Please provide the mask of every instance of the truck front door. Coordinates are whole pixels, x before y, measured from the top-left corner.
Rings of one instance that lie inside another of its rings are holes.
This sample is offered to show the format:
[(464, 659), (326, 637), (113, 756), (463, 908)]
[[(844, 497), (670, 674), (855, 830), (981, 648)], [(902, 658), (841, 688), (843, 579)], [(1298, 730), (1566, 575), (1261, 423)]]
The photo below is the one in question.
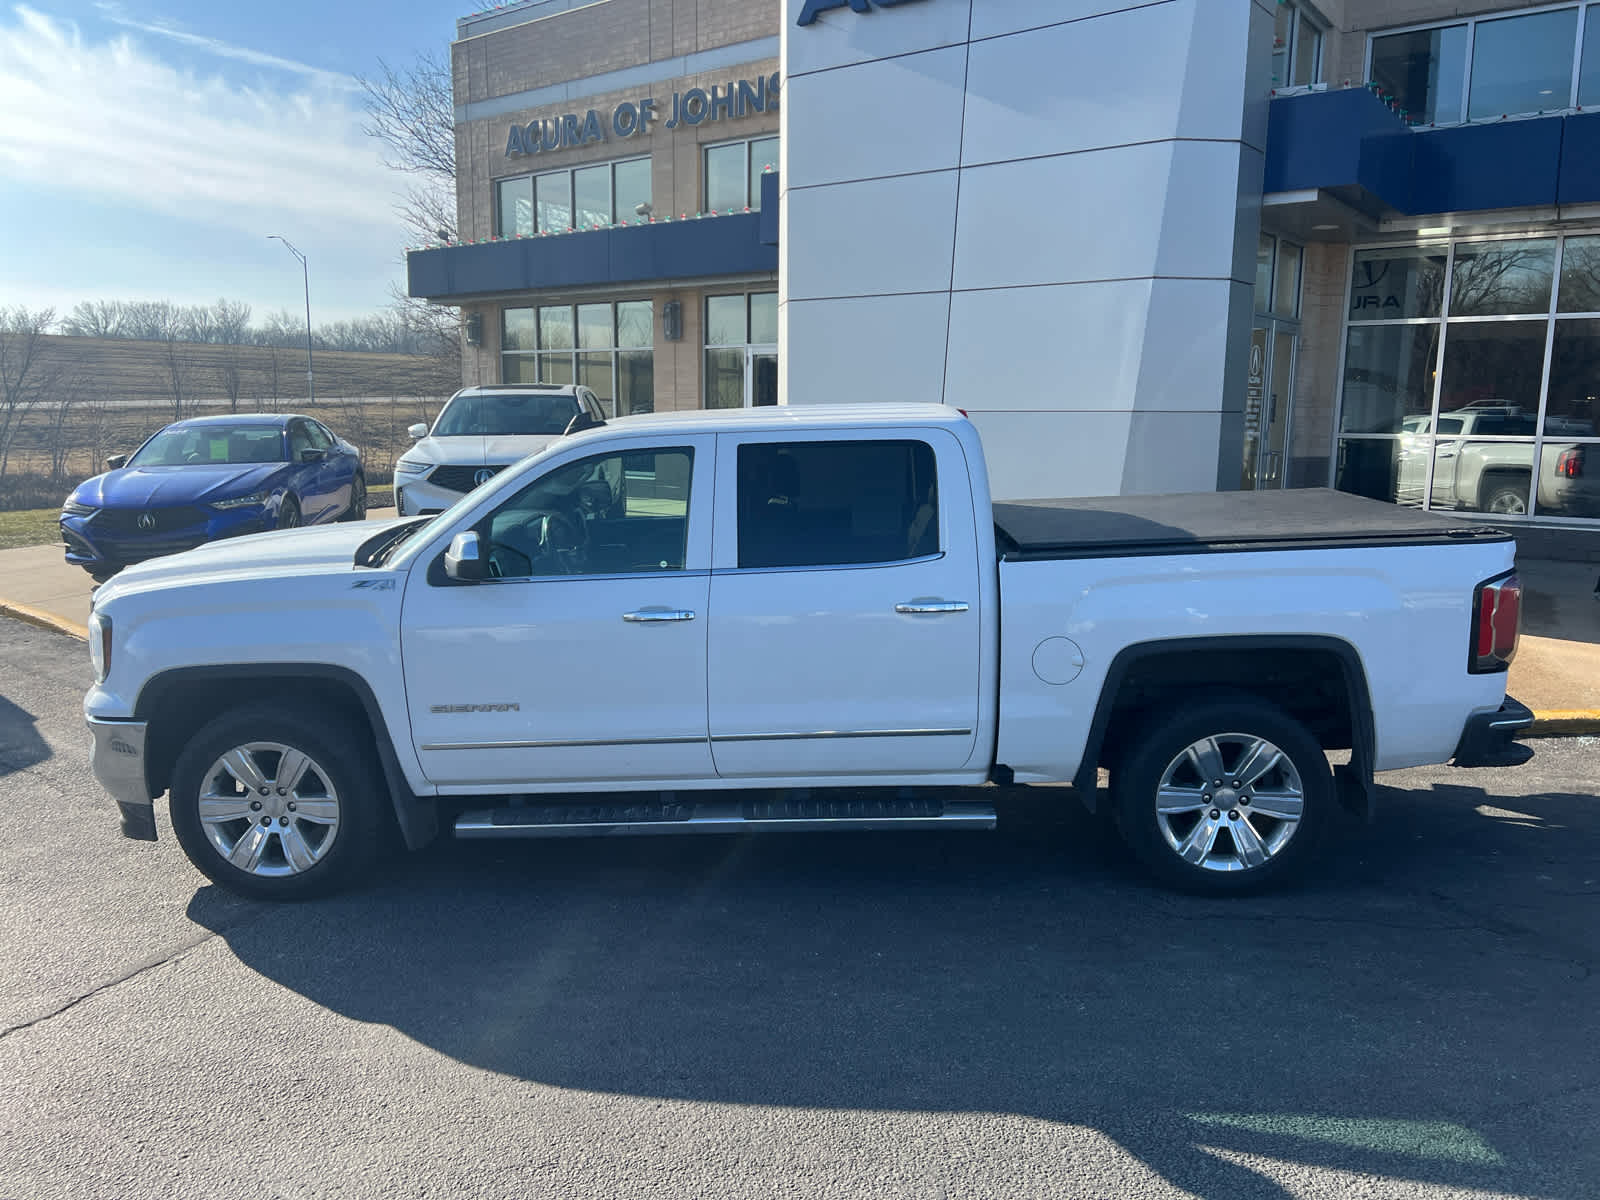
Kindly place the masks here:
[(515, 790), (609, 781), (643, 783), (713, 776), (706, 724), (706, 671), (713, 436), (656, 438), (558, 461), (466, 528), (476, 531), (493, 577), (473, 584), (448, 580), (437, 552), (415, 566), (406, 587), (402, 634), (407, 703), (416, 750), (428, 780), (444, 787)]
[[(709, 721), (716, 771), (725, 778), (804, 777), (815, 781), (862, 775), (924, 776), (961, 771), (973, 759), (978, 725), (983, 613), (978, 579), (977, 542), (961, 444), (945, 430), (830, 432), (825, 440), (802, 441), (780, 433), (719, 434), (716, 533), (710, 604)], [(960, 480), (942, 497), (939, 480)]]

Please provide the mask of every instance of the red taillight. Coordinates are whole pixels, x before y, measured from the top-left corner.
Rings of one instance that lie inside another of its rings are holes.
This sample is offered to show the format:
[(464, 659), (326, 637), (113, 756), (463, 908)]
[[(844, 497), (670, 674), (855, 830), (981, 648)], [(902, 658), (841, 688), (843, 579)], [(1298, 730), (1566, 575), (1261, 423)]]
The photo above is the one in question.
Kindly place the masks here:
[(1515, 656), (1520, 626), (1520, 581), (1514, 571), (1498, 578), (1480, 584), (1475, 592), (1472, 640), (1472, 652), (1469, 668), (1470, 673), (1487, 673), (1505, 670)]
[(1564, 450), (1558, 455), (1555, 466), (1556, 475), (1566, 478), (1579, 478), (1583, 476), (1585, 463), (1585, 448), (1580, 446), (1574, 446)]

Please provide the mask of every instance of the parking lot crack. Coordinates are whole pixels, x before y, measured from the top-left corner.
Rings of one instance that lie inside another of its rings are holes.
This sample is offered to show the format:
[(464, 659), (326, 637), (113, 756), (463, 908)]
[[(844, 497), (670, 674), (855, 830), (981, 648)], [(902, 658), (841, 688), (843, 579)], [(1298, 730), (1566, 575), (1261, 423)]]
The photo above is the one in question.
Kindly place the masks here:
[(229, 925), (215, 930), (208, 930), (162, 953), (136, 963), (117, 975), (61, 1003), (51, 1010), (31, 1019), (0, 1029), (0, 1040), (47, 1023), (97, 996), (121, 986), (152, 971), (182, 959), (198, 948), (228, 932), (233, 927)]

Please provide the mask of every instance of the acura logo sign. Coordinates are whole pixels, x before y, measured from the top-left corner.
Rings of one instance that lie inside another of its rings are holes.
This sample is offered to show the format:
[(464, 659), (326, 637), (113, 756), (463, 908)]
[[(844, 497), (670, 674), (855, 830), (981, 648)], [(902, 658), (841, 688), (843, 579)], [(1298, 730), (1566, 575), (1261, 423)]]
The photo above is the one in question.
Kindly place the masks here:
[(474, 476), (474, 484), (481, 486), (493, 478), (496, 472), (492, 468), (485, 467), (477, 470)]
[(154, 529), (156, 525), (156, 519), (155, 514), (148, 512), (143, 512), (136, 519), (136, 525), (139, 530), (144, 531), (150, 531)]

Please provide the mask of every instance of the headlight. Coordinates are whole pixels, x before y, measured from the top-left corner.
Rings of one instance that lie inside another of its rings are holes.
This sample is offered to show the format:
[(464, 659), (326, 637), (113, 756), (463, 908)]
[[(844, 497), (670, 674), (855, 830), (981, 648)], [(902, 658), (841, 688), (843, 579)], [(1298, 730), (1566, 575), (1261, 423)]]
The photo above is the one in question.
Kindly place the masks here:
[(98, 511), (95, 507), (83, 504), (69, 498), (62, 506), (62, 515), (83, 516), (89, 516)]
[(396, 462), (394, 470), (395, 475), (421, 475), (430, 470), (433, 464), (427, 462), (402, 458)]
[(241, 497), (215, 501), (211, 502), (211, 507), (220, 510), (227, 510), (251, 506), (259, 506), (265, 503), (269, 496), (269, 492), (261, 491)]
[(88, 624), (90, 655), (97, 683), (105, 680), (109, 671), (112, 655), (112, 623), (110, 619), (97, 611), (91, 614)]

